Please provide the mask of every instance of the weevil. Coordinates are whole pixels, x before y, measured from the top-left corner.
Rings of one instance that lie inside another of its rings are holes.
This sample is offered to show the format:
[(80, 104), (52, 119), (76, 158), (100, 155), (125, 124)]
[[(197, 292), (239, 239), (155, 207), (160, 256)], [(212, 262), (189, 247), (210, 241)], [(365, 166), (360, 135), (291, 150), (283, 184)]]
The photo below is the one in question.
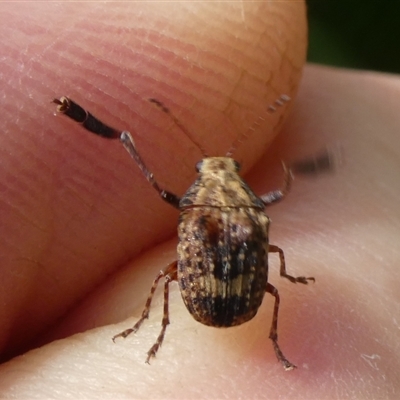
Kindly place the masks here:
[[(164, 277), (164, 310), (160, 333), (156, 341), (147, 354), (147, 362), (154, 357), (162, 344), (169, 321), (169, 283), (177, 280), (185, 307), (197, 322), (214, 327), (230, 327), (242, 324), (252, 319), (256, 314), (266, 293), (271, 294), (275, 299), (272, 321), (269, 334), (276, 355), (286, 371), (297, 367), (284, 356), (279, 346), (277, 330), (280, 297), (278, 291), (268, 280), (268, 253), (278, 253), (280, 261), (280, 275), (292, 282), (306, 284), (315, 278), (306, 276), (293, 277), (287, 273), (283, 249), (269, 243), (269, 230), (270, 220), (264, 211), (265, 207), (281, 201), (290, 190), (293, 177), (292, 170), (282, 163), (284, 176), (282, 188), (260, 196), (256, 195), (239, 175), (240, 165), (231, 157), (234, 147), (223, 157), (206, 157), (196, 164), (197, 178), (184, 195), (180, 197), (162, 188), (147, 167), (136, 148), (133, 138), (129, 132), (115, 129), (105, 124), (66, 96), (52, 101), (58, 105), (57, 110), (79, 123), (88, 131), (106, 138), (119, 139), (137, 164), (147, 180), (163, 200), (179, 210), (177, 260), (171, 263), (156, 276), (140, 318), (135, 325), (114, 336), (113, 340), (119, 337), (125, 337), (137, 331), (148, 316), (153, 296), (160, 280)], [(324, 155), (313, 162), (298, 163), (298, 169), (307, 171), (330, 166), (329, 156)], [(164, 104), (154, 99), (149, 100), (170, 116), (185, 133), (185, 129)], [(289, 99), (282, 95), (269, 109), (271, 113)]]

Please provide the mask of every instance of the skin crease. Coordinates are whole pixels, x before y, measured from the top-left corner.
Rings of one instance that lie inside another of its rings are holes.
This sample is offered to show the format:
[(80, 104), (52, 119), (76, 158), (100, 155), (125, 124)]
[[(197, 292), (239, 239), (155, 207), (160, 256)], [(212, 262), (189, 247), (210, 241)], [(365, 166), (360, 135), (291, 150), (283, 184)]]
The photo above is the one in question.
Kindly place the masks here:
[[(267, 338), (273, 302), (267, 296), (256, 318), (243, 326), (226, 330), (211, 329), (197, 324), (185, 310), (176, 287), (171, 290), (171, 321), (163, 347), (150, 367), (144, 363), (146, 352), (157, 336), (162, 313), (162, 289), (155, 298), (150, 318), (136, 335), (113, 344), (110, 338), (137, 320), (155, 273), (174, 258), (175, 242), (168, 242), (156, 248), (111, 277), (46, 335), (48, 340), (114, 322), (119, 325), (105, 326), (50, 344), (5, 364), (0, 367), (0, 390), (3, 397), (44, 397), (177, 398), (265, 397), (272, 398), (394, 398), (399, 389), (399, 310), (398, 285), (399, 188), (398, 172), (400, 156), (398, 103), (400, 87), (398, 76), (346, 71), (311, 66), (306, 69), (300, 92), (283, 132), (246, 178), (252, 188), (260, 194), (280, 186), (279, 159), (290, 160), (313, 153), (328, 143), (342, 147), (343, 160), (335, 174), (315, 179), (297, 177), (291, 195), (283, 203), (267, 210), (272, 219), (271, 242), (285, 249), (289, 274), (316, 276), (316, 285), (294, 285), (279, 278), (277, 259), (271, 255), (271, 281), (280, 291), (282, 303), (279, 328), (280, 342), (285, 355), (300, 368), (286, 374), (277, 361)], [(38, 107), (25, 95), (39, 90), (35, 86), (15, 89), (16, 75), (12, 75), (5, 90), (5, 132), (26, 131), (25, 142), (19, 143), (21, 133), (13, 137), (7, 155), (24, 154), (24, 169), (16, 163), (5, 184), (22, 192), (29, 181), (32, 200), (30, 208), (23, 203), (24, 196), (16, 204), (24, 211), (34, 209), (35, 218), (24, 216), (11, 225), (18, 233), (23, 232), (24, 220), (50, 230), (49, 237), (69, 235), (53, 245), (25, 237), (10, 244), (18, 235), (8, 230), (1, 233), (8, 247), (51, 252), (67, 272), (49, 269), (53, 264), (40, 264), (38, 254), (23, 253), (10, 275), (10, 259), (1, 251), (2, 301), (3, 348), (7, 349), (14, 336), (30, 336), (27, 327), (34, 326), (36, 320), (49, 322), (71, 306), (59, 300), (74, 295), (76, 300), (125, 260), (172, 232), (177, 213), (163, 204), (147, 185), (118, 144), (92, 137), (61, 117), (53, 119), (45, 106)], [(91, 93), (81, 82), (87, 78), (68, 76), (57, 84), (54, 76), (48, 71), (48, 89), (40, 88), (39, 102), (45, 103), (49, 95), (89, 96), (87, 107), (91, 109), (104, 100), (107, 106), (96, 113), (118, 127), (126, 120), (136, 133), (148, 128), (156, 136), (158, 130), (144, 120), (158, 117), (145, 103), (145, 89), (132, 95), (136, 114), (129, 117), (124, 106), (120, 111), (113, 109), (115, 99)], [(164, 136), (158, 133), (156, 146), (142, 137), (139, 148), (156, 160), (157, 178), (170, 189), (181, 194), (193, 178), (193, 161), (200, 156), (194, 151), (184, 161), (183, 173), (170, 172), (179, 157), (168, 158), (168, 142), (157, 145)], [(152, 239), (143, 229), (137, 229), (137, 240), (128, 226), (147, 226), (129, 215), (126, 207), (138, 190), (150, 209), (154, 206), (169, 233)], [(82, 249), (72, 248), (84, 262), (77, 268), (68, 248), (74, 234), (82, 241)], [(31, 188), (44, 181), (54, 186), (57, 196), (48, 194), (46, 185), (37, 192)], [(188, 127), (195, 132), (201, 132), (201, 122), (196, 121)], [(80, 89), (67, 88), (67, 82), (79, 81)], [(49, 224), (55, 216), (62, 219), (58, 226)], [(37, 163), (31, 154), (39, 154), (43, 163)], [(8, 222), (10, 217), (2, 210), (1, 220)], [(11, 55), (17, 68), (18, 56), (9, 49)], [(131, 182), (142, 182), (139, 188), (132, 189)], [(251, 163), (243, 152), (240, 161)], [(170, 98), (181, 104), (178, 93)], [(92, 261), (94, 270), (83, 269)], [(2, 156), (4, 170), (9, 158)], [(10, 103), (18, 104), (19, 109), (10, 109)], [(48, 287), (55, 286), (56, 297)], [(115, 81), (106, 80), (105, 85), (112, 85)], [(160, 118), (160, 126), (169, 120)]]

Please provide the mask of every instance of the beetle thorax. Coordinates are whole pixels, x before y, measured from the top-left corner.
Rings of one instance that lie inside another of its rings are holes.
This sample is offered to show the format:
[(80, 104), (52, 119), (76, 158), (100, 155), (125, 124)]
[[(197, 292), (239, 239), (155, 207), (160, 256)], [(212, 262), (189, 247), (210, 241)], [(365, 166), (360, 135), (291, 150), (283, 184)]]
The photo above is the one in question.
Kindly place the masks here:
[(239, 165), (236, 161), (228, 157), (208, 157), (199, 162), (196, 167), (199, 174), (197, 179), (182, 198), (180, 204), (181, 209), (187, 207), (200, 206), (223, 207), (254, 207), (263, 209), (264, 206), (262, 202), (252, 191), (238, 175)]
[(196, 167), (199, 174), (202, 179), (216, 185), (225, 185), (227, 182), (238, 179), (238, 173), (240, 166), (238, 162), (231, 158), (227, 157), (209, 157), (205, 158), (198, 163)]

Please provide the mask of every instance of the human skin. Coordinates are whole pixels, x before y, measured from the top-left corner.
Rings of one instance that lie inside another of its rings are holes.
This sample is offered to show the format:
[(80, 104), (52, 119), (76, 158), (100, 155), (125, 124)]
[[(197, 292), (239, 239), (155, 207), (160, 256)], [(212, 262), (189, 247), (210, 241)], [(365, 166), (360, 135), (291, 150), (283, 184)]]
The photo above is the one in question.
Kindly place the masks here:
[[(306, 45), (306, 25), (303, 4), (277, 5), (273, 3), (250, 3), (241, 7), (226, 3), (148, 3), (102, 5), (97, 3), (33, 3), (20, 8), (10, 3), (2, 9), (3, 66), (3, 106), (4, 128), (3, 141), (4, 199), (1, 214), (4, 232), (2, 273), (6, 288), (1, 298), (8, 306), (2, 309), (0, 345), (4, 359), (18, 352), (47, 327), (51, 325), (111, 274), (146, 249), (172, 236), (176, 230), (177, 211), (160, 200), (118, 141), (108, 141), (90, 134), (65, 117), (57, 114), (52, 98), (68, 95), (113, 126), (130, 130), (142, 155), (160, 183), (171, 191), (182, 194), (195, 177), (194, 165), (203, 155), (199, 146), (211, 155), (225, 154), (236, 138), (242, 138), (233, 154), (247, 171), (254, 164), (277, 133), (279, 124), (289, 107), (281, 108), (274, 116), (267, 113), (268, 106), (283, 93), (294, 98), (304, 62)], [(164, 101), (193, 137), (186, 137), (167, 115), (148, 102), (149, 97)]]
[[(29, 121), (24, 127), (27, 136), (14, 135), (7, 154), (17, 147), (23, 155), (12, 167), (6, 182), (11, 189), (31, 191), (45, 180), (55, 193), (49, 193), (47, 187), (32, 193), (32, 207), (11, 199), (17, 208), (31, 210), (34, 216), (25, 219), (47, 232), (48, 241), (16, 240), (25, 230), (19, 218), (13, 226), (16, 233), (5, 230), (2, 234), (8, 247), (51, 252), (62, 272), (54, 269), (57, 263), (41, 264), (37, 253), (8, 258), (2, 251), (1, 272), (4, 284), (2, 304), (4, 350), (16, 335), (22, 349), (30, 328), (38, 319), (44, 325), (59, 317), (56, 327), (43, 330), (41, 342), (66, 337), (2, 365), (0, 369), (0, 387), (3, 397), (43, 397), (182, 398), (304, 397), (311, 398), (392, 398), (399, 389), (399, 296), (398, 247), (400, 186), (398, 176), (400, 157), (398, 103), (400, 86), (398, 77), (311, 66), (307, 68), (298, 97), (283, 131), (246, 178), (257, 193), (262, 194), (281, 185), (280, 159), (291, 160), (313, 153), (325, 145), (341, 147), (342, 160), (335, 173), (315, 179), (297, 177), (291, 195), (283, 203), (266, 210), (272, 218), (271, 242), (286, 250), (288, 273), (317, 277), (314, 285), (294, 285), (278, 277), (278, 261), (271, 255), (271, 281), (280, 291), (282, 303), (279, 328), (280, 344), (287, 357), (300, 368), (287, 374), (276, 360), (268, 336), (273, 300), (267, 295), (256, 319), (240, 327), (224, 330), (204, 327), (194, 321), (184, 308), (176, 284), (171, 287), (171, 322), (162, 348), (150, 367), (144, 363), (146, 352), (159, 332), (162, 313), (161, 293), (156, 297), (150, 318), (136, 335), (113, 343), (110, 337), (136, 322), (155, 274), (175, 257), (175, 240), (168, 242), (121, 268), (122, 263), (172, 232), (178, 213), (163, 205), (119, 145), (93, 136), (61, 117), (54, 118), (41, 106), (30, 115), (27, 111), (32, 101), (21, 88), (18, 104), (27, 103), (21, 116), (6, 107), (5, 131), (13, 133), (22, 118)], [(180, 158), (164, 156), (176, 150), (176, 143), (163, 142), (169, 130), (152, 142), (142, 139), (140, 147), (159, 180), (171, 190), (181, 193), (194, 177), (190, 162), (200, 153), (184, 148), (190, 155), (173, 171)], [(156, 130), (146, 119), (157, 118), (143, 99), (132, 105), (138, 115), (128, 116), (125, 107), (113, 109), (116, 99), (88, 93), (91, 105), (106, 101), (107, 121), (120, 127), (126, 118), (134, 133), (148, 127), (153, 135)], [(74, 87), (64, 94), (66, 82), (56, 85), (49, 72), (49, 93), (73, 95)], [(78, 269), (70, 247), (73, 234), (82, 242), (81, 248), (73, 248), (75, 256), (84, 258)], [(132, 196), (147, 205), (140, 214), (131, 215)], [(86, 293), (114, 270), (113, 274), (91, 296)], [(237, 151), (243, 164), (252, 165), (249, 153)], [(189, 128), (196, 133), (201, 131), (202, 125), (196, 118)], [(146, 224), (146, 218), (154, 212), (158, 217), (151, 227)], [(76, 305), (66, 318), (61, 315), (71, 307), (71, 295)], [(1, 219), (8, 222), (16, 215), (2, 212)], [(32, 154), (39, 154), (43, 164), (32, 163)], [(49, 284), (55, 286), (56, 297), (50, 296)], [(223, 142), (215, 145), (222, 152), (225, 148)], [(4, 171), (9, 159), (2, 157)], [(99, 328), (73, 336), (95, 326)], [(80, 88), (85, 78), (78, 77)], [(171, 103), (179, 101), (171, 94)]]

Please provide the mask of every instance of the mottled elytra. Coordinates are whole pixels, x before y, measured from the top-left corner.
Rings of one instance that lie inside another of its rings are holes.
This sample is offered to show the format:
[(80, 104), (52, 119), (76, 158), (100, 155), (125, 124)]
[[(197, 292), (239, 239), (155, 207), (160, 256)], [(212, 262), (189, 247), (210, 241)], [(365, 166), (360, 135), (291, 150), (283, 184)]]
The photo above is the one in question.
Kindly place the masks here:
[[(268, 233), (270, 221), (264, 211), (265, 207), (282, 200), (288, 192), (291, 186), (293, 168), (287, 168), (283, 163), (284, 181), (282, 188), (260, 196), (255, 194), (238, 174), (239, 164), (230, 157), (235, 145), (242, 140), (243, 136), (234, 144), (225, 157), (206, 157), (195, 166), (199, 176), (184, 195), (180, 197), (160, 187), (140, 156), (130, 133), (109, 127), (67, 97), (53, 100), (58, 106), (58, 111), (78, 122), (86, 129), (98, 135), (113, 139), (120, 139), (124, 147), (136, 162), (148, 181), (165, 201), (180, 210), (178, 229), (179, 242), (177, 250), (177, 259), (158, 274), (154, 281), (141, 317), (135, 325), (114, 336), (113, 341), (118, 337), (127, 337), (131, 332), (136, 332), (148, 316), (153, 295), (160, 280), (164, 277), (164, 311), (161, 331), (155, 343), (148, 352), (147, 362), (155, 356), (162, 343), (169, 320), (168, 302), (170, 281), (178, 281), (183, 300), (188, 310), (195, 320), (212, 327), (229, 327), (242, 324), (255, 316), (266, 292), (271, 294), (275, 300), (272, 322), (269, 334), (278, 360), (282, 363), (285, 370), (296, 368), (283, 354), (278, 344), (277, 326), (280, 298), (277, 290), (268, 280), (268, 253), (278, 253), (280, 261), (280, 275), (295, 283), (307, 284), (315, 278), (301, 276), (297, 278), (287, 274), (283, 249), (269, 243)], [(309, 172), (317, 168), (326, 168), (330, 162), (326, 154), (315, 162), (298, 163), (294, 170)], [(186, 130), (165, 106), (156, 99), (149, 100), (170, 116), (186, 134), (190, 135)], [(271, 112), (288, 100), (287, 96), (281, 96), (269, 110)]]

